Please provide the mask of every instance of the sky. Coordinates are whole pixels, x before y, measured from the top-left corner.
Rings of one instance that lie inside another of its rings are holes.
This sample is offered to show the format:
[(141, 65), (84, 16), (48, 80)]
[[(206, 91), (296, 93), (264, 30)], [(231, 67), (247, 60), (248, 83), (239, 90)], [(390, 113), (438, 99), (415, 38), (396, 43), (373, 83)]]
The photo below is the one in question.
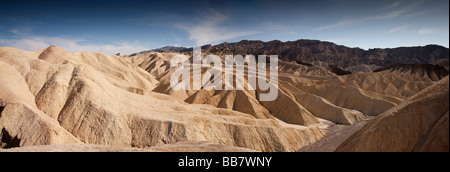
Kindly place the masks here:
[(60, 0), (56, 1), (44, 0), (5, 0), (0, 7), (0, 47), (6, 46), (27, 50), (37, 50), (55, 44), (71, 52), (91, 51), (112, 54), (118, 53), (129, 54), (166, 46), (181, 46), (188, 47), (226, 42), (237, 42), (241, 40), (256, 40), (269, 41), (273, 40), (288, 41), (293, 41), (301, 39), (309, 39), (327, 41), (350, 47), (357, 47), (365, 49), (378, 48), (392, 48), (406, 46), (422, 46), (433, 44), (449, 47), (449, 0), (292, 0), (224, 0), (220, 1), (210, 0), (161, 0), (157, 1), (131, 0), (124, 1), (114, 0)]

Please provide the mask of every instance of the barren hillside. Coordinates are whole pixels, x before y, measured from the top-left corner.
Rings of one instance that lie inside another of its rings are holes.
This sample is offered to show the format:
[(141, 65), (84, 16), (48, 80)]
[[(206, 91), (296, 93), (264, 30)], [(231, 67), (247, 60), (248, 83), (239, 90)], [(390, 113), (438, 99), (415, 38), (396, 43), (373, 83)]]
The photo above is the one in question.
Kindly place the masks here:
[[(435, 91), (429, 87), (441, 81), (449, 73), (435, 67), (399, 66), (375, 72), (355, 73), (344, 75), (337, 75), (325, 67), (300, 64), (293, 62), (279, 61), (278, 67), (279, 77), (278, 96), (275, 101), (265, 102), (259, 101), (258, 96), (261, 91), (248, 89), (216, 90), (173, 90), (170, 86), (170, 76), (178, 68), (170, 68), (170, 60), (178, 53), (168, 52), (148, 52), (125, 56), (110, 56), (105, 54), (92, 52), (70, 53), (56, 45), (41, 50), (27, 51), (5, 47), (0, 48), (0, 130), (1, 144), (3, 148), (64, 144), (69, 144), (68, 147), (41, 147), (45, 149), (77, 150), (85, 148), (92, 151), (102, 150), (135, 151), (131, 148), (153, 148), (159, 151), (182, 151), (187, 149), (202, 150), (240, 150), (232, 147), (239, 147), (259, 151), (296, 151), (319, 140), (331, 131), (327, 129), (335, 125), (351, 125), (365, 120), (370, 116), (381, 118), (417, 96), (425, 90)], [(247, 74), (241, 82), (248, 83)], [(105, 147), (90, 146), (91, 144), (109, 146)], [(428, 138), (436, 138), (431, 134)], [(130, 148), (123, 150), (115, 148)]]

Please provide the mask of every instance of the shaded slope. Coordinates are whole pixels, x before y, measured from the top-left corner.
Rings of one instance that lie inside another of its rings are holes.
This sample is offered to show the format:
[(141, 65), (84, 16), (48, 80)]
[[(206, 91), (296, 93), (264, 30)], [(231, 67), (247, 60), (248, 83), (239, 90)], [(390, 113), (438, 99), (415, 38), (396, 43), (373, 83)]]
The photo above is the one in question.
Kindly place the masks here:
[(375, 152), (382, 151), (394, 151), (409, 152), (413, 150), (433, 127), (449, 110), (449, 79), (447, 76), (446, 78), (418, 93), (402, 103), (379, 116), (360, 131), (356, 133), (338, 147), (336, 151), (354, 151), (358, 152), (365, 151)]

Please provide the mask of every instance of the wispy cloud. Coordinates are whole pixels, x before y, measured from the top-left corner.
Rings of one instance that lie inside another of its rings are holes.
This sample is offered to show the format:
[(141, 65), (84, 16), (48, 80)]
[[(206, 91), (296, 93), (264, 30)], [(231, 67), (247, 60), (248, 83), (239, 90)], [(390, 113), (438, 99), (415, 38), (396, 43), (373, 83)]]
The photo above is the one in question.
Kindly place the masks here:
[(427, 28), (429, 29), (422, 29), (418, 31), (418, 34), (423, 35), (431, 34), (435, 34), (439, 33), (439, 31), (435, 29), (431, 29)]
[(403, 15), (403, 16), (408, 17), (413, 17), (420, 16), (431, 13), (435, 11), (442, 10), (440, 9), (444, 9), (447, 7), (445, 6), (442, 6), (438, 7), (431, 9), (420, 11), (416, 11), (409, 13)]
[(423, 28), (425, 29), (421, 29), (415, 32), (416, 34), (423, 35), (439, 35), (447, 37), (449, 37), (449, 31), (448, 29), (436, 28)]
[(235, 38), (246, 36), (259, 33), (260, 32), (254, 31), (243, 31), (234, 29), (231, 27), (224, 26), (224, 24), (228, 19), (228, 17), (217, 11), (212, 9), (208, 9), (209, 14), (205, 18), (201, 19), (201, 22), (196, 25), (188, 24), (176, 24), (176, 28), (177, 27), (188, 32), (190, 36), (190, 40), (196, 40), (197, 45), (201, 45), (217, 43), (223, 41), (229, 40)]
[(48, 47), (51, 45), (57, 45), (65, 49), (70, 52), (81, 52), (86, 51), (97, 52), (101, 52), (112, 55), (118, 53), (126, 54), (130, 54), (143, 51), (149, 49), (149, 47), (137, 41), (133, 42), (118, 42), (111, 44), (82, 44), (87, 41), (83, 39), (78, 39), (59, 37), (33, 36), (25, 38), (19, 39), (0, 39), (0, 46), (8, 46), (31, 51)]
[(31, 34), (33, 30), (33, 28), (29, 27), (20, 27), (22, 28), (17, 28), (9, 30), (8, 32), (12, 33), (16, 35), (20, 35), (21, 36)]
[(138, 18), (127, 19), (121, 20), (128, 23), (137, 23), (142, 25), (146, 25), (152, 27), (165, 27), (169, 25), (168, 23), (172, 22), (173, 21), (179, 21), (183, 20), (183, 18), (176, 14), (170, 14), (159, 13), (149, 16), (145, 16)]
[[(391, 19), (396, 18), (405, 14), (410, 11), (411, 11), (423, 3), (424, 3), (425, 0), (420, 0), (416, 1), (412, 2), (414, 3), (408, 2), (404, 2), (400, 1), (394, 2), (390, 9), (394, 9), (392, 11), (385, 13), (373, 16), (369, 16), (364, 19), (367, 20), (380, 20)], [(411, 3), (402, 8), (396, 8), (402, 5), (404, 4), (402, 3)]]
[(14, 18), (9, 18), (9, 21), (13, 22), (17, 24), (32, 25), (41, 25), (44, 23), (41, 21), (32, 20), (26, 17), (12, 17)]
[(406, 25), (404, 25), (393, 29), (387, 32), (389, 33), (389, 34), (398, 32), (402, 31), (410, 26)]
[(21, 35), (20, 31), (17, 29), (12, 29), (7, 32), (9, 32), (13, 33), (17, 35)]
[(392, 3), (382, 8), (384, 10), (392, 9), (397, 7), (403, 2), (399, 0), (397, 0)]
[(274, 36), (283, 36), (287, 35), (294, 36), (298, 35), (301, 33), (294, 31), (289, 31), (285, 32), (275, 32), (271, 34)]
[(415, 12), (413, 13), (405, 14), (402, 16), (409, 17), (414, 17), (424, 15), (428, 13), (432, 12), (432, 10), (427, 10), (425, 11)]
[(329, 29), (341, 27), (355, 23), (355, 21), (343, 21), (339, 22), (335, 24), (323, 26), (319, 27), (315, 29), (314, 30), (314, 31), (318, 31), (327, 30)]
[[(363, 17), (359, 19), (341, 21), (337, 23), (319, 27), (315, 29), (314, 30), (314, 31), (318, 31), (331, 29), (345, 26), (358, 23), (361, 23), (374, 20), (381, 20), (394, 19), (403, 16), (407, 16), (422, 15), (422, 13), (407, 13), (412, 11), (415, 9), (420, 5), (426, 1), (424, 0), (407, 1), (399, 0), (398, 0), (382, 8), (381, 13), (380, 11), (381, 14), (370, 16)], [(400, 31), (405, 28), (405, 26), (401, 28), (395, 28), (392, 30), (387, 33), (392, 33)]]
[(377, 20), (392, 19), (397, 17), (411, 10), (413, 8), (405, 8), (401, 9), (389, 12), (389, 13), (373, 16), (366, 17), (365, 20)]
[(273, 36), (288, 35), (297, 35), (301, 34), (297, 31), (302, 28), (303, 28), (303, 26), (297, 25), (289, 25), (281, 23), (268, 22), (264, 22), (258, 27), (261, 28), (268, 32), (272, 33)]
[(284, 31), (288, 30), (289, 31), (296, 30), (302, 28), (302, 26), (298, 25), (288, 25), (281, 23), (268, 22), (264, 22), (260, 25), (265, 29), (275, 31)]

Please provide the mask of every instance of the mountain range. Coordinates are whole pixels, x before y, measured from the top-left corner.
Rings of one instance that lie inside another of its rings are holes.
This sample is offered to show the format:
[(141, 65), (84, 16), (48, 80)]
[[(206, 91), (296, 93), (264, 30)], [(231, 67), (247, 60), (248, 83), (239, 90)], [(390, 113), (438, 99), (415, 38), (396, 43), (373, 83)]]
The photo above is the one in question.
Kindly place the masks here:
[[(443, 60), (448, 62), (449, 56), (449, 49), (445, 47), (437, 45), (432, 45), (412, 47), (405, 47), (381, 49), (381, 48), (365, 50), (360, 48), (352, 48), (340, 45), (330, 42), (314, 40), (302, 40), (283, 42), (277, 40), (268, 42), (243, 40), (235, 43), (223, 43), (216, 45), (206, 45), (202, 46), (202, 52), (207, 53), (221, 55), (230, 54), (251, 55), (278, 55), (279, 59), (285, 61), (295, 61), (299, 63), (319, 64), (327, 66), (331, 64), (344, 68), (348, 68), (353, 66), (366, 65), (374, 65), (386, 68), (396, 64), (431, 64), (439, 62)], [(151, 52), (163, 52), (186, 53), (192, 52), (192, 48), (169, 46), (142, 52), (139, 54)]]

